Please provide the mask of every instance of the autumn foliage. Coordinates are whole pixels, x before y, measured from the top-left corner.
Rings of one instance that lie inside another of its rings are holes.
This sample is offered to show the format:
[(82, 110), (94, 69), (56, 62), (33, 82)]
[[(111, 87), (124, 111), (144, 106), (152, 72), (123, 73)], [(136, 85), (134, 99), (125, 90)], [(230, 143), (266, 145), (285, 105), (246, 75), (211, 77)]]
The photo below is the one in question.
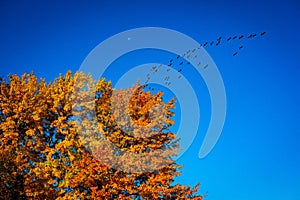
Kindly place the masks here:
[(39, 79), (33, 74), (25, 74), (20, 77), (16, 75), (10, 75), (8, 80), (0, 79), (0, 199), (163, 199), (203, 199), (197, 194), (199, 185), (192, 187), (174, 183), (174, 178), (180, 175), (180, 166), (171, 158), (180, 150), (174, 136), (177, 136), (168, 129), (175, 123), (172, 119), (174, 104), (173, 100), (167, 103), (162, 102), (162, 91), (155, 94), (148, 93), (138, 84), (130, 88), (116, 91), (104, 78), (96, 81), (89, 75), (68, 72), (63, 76), (61, 76), (51, 83), (46, 83), (44, 79)]

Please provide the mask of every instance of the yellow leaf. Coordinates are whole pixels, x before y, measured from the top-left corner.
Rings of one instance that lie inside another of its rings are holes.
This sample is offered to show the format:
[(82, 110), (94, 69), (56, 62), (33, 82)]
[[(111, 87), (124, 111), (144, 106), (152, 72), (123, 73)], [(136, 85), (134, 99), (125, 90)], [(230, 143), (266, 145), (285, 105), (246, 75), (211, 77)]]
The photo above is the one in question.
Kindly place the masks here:
[(39, 115), (37, 114), (33, 116), (33, 118), (35, 121), (39, 121), (40, 119)]
[(33, 131), (35, 130), (29, 129), (31, 130), (27, 130), (26, 133), (27, 135), (32, 136), (33, 136), (35, 132)]

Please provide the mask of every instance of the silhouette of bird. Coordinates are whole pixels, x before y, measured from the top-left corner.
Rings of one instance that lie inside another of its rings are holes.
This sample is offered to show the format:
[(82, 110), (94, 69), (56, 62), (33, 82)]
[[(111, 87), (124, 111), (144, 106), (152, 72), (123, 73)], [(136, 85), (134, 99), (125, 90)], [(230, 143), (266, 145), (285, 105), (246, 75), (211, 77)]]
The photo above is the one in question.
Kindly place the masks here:
[(186, 54), (185, 53), (181, 56), (184, 57), (185, 57)]
[(168, 66), (171, 66), (172, 64), (173, 63), (169, 63)]
[(228, 37), (227, 41), (231, 40), (233, 38), (229, 37)]
[(232, 40), (233, 38), (233, 40), (237, 38), (237, 36), (233, 36)]
[(170, 64), (173, 60), (172, 58), (170, 61)]
[(182, 56), (178, 55), (177, 58), (178, 59)]
[(235, 56), (239, 53), (237, 52), (236, 52), (232, 55)]
[(201, 43), (198, 47), (199, 50), (202, 46), (202, 45)]
[(241, 37), (240, 35), (238, 39), (242, 39), (244, 36), (242, 34)]
[(168, 68), (167, 71), (170, 71), (170, 68)]
[(266, 32), (262, 32), (260, 35), (262, 36), (266, 34)]
[(193, 49), (192, 52), (194, 53), (196, 49)]
[(222, 37), (220, 35), (217, 39), (217, 41), (220, 41)]
[(187, 53), (190, 53), (191, 50), (188, 50)]
[(181, 72), (182, 70), (183, 69), (179, 69), (178, 72)]
[(196, 65), (199, 66), (201, 65), (201, 62), (200, 62)]
[(187, 62), (188, 66), (190, 63), (191, 62)]
[(251, 35), (254, 37), (258, 35), (256, 34)]
[(196, 56), (195, 54), (194, 59), (197, 58), (197, 54)]
[(182, 62), (180, 63), (178, 64), (181, 65), (184, 63)]
[(220, 42), (219, 40), (216, 44), (217, 47), (220, 43)]
[(210, 42), (210, 45), (213, 45), (214, 43), (214, 41)]
[(179, 75), (178, 78), (181, 78), (183, 76)]
[(239, 45), (239, 50), (243, 48), (242, 44), (240, 47)]
[(204, 67), (205, 70), (208, 66), (208, 65), (207, 63)]
[(209, 43), (206, 42), (202, 45), (205, 46)]
[(253, 37), (251, 33), (247, 38), (252, 38)]

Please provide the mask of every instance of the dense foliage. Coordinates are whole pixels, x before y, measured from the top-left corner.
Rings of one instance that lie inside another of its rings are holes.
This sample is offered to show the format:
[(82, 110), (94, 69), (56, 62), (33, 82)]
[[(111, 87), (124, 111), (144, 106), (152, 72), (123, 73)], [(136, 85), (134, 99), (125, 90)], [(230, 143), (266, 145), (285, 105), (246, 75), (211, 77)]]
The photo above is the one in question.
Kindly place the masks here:
[[(162, 91), (154, 94), (145, 91), (137, 84), (131, 88), (117, 91), (112, 88), (111, 83), (102, 78), (98, 81), (93, 80), (92, 77), (78, 72), (74, 74), (68, 72), (63, 76), (58, 77), (54, 82), (46, 83), (44, 79), (39, 79), (33, 74), (25, 74), (20, 77), (16, 75), (9, 75), (9, 80), (0, 79), (0, 191), (1, 199), (163, 199), (203, 199), (197, 194), (198, 186), (192, 187), (174, 183), (174, 178), (180, 175), (180, 166), (171, 159), (179, 149), (175, 138), (176, 134), (169, 131), (170, 126), (175, 122), (170, 118), (175, 114), (170, 110), (174, 107), (174, 100), (167, 103), (162, 102)], [(85, 84), (94, 86), (94, 90), (83, 90)], [(151, 168), (146, 168), (150, 158)], [(128, 155), (147, 155), (142, 158), (138, 156), (130, 156)], [(74, 96), (74, 91), (78, 91), (80, 95)], [(109, 144), (113, 144), (116, 148), (110, 148)], [(93, 123), (93, 115), (97, 122)]]

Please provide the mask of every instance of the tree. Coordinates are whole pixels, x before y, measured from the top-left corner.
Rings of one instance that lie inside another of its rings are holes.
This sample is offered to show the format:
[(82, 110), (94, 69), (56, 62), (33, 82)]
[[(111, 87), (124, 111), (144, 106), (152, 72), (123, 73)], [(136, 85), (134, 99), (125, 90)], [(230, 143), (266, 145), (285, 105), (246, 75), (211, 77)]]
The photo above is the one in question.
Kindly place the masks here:
[(15, 156), (13, 152), (9, 151), (1, 151), (0, 154), (0, 197), (3, 199), (26, 199), (24, 188), (24, 178), (20, 172), (17, 167), (17, 165), (15, 162)]
[[(180, 175), (180, 167), (172, 158), (179, 149), (175, 136), (169, 129), (174, 123), (171, 117), (173, 117), (174, 99), (167, 103), (162, 102), (162, 91), (155, 94), (145, 91), (138, 83), (131, 88), (116, 91), (112, 88), (111, 83), (102, 78), (97, 82), (89, 75), (77, 72), (73, 75), (68, 71), (64, 76), (60, 75), (53, 83), (47, 84), (44, 79), (39, 79), (33, 74), (25, 74), (20, 77), (16, 75), (10, 75), (7, 83), (4, 79), (0, 80), (1, 89), (0, 94), (0, 141), (1, 195), (9, 192), (11, 198), (16, 194), (21, 199), (83, 199), (203, 199), (197, 194), (199, 184), (193, 187), (173, 183), (173, 178)], [(9, 186), (15, 186), (13, 192)], [(13, 174), (8, 176), (2, 174)]]

